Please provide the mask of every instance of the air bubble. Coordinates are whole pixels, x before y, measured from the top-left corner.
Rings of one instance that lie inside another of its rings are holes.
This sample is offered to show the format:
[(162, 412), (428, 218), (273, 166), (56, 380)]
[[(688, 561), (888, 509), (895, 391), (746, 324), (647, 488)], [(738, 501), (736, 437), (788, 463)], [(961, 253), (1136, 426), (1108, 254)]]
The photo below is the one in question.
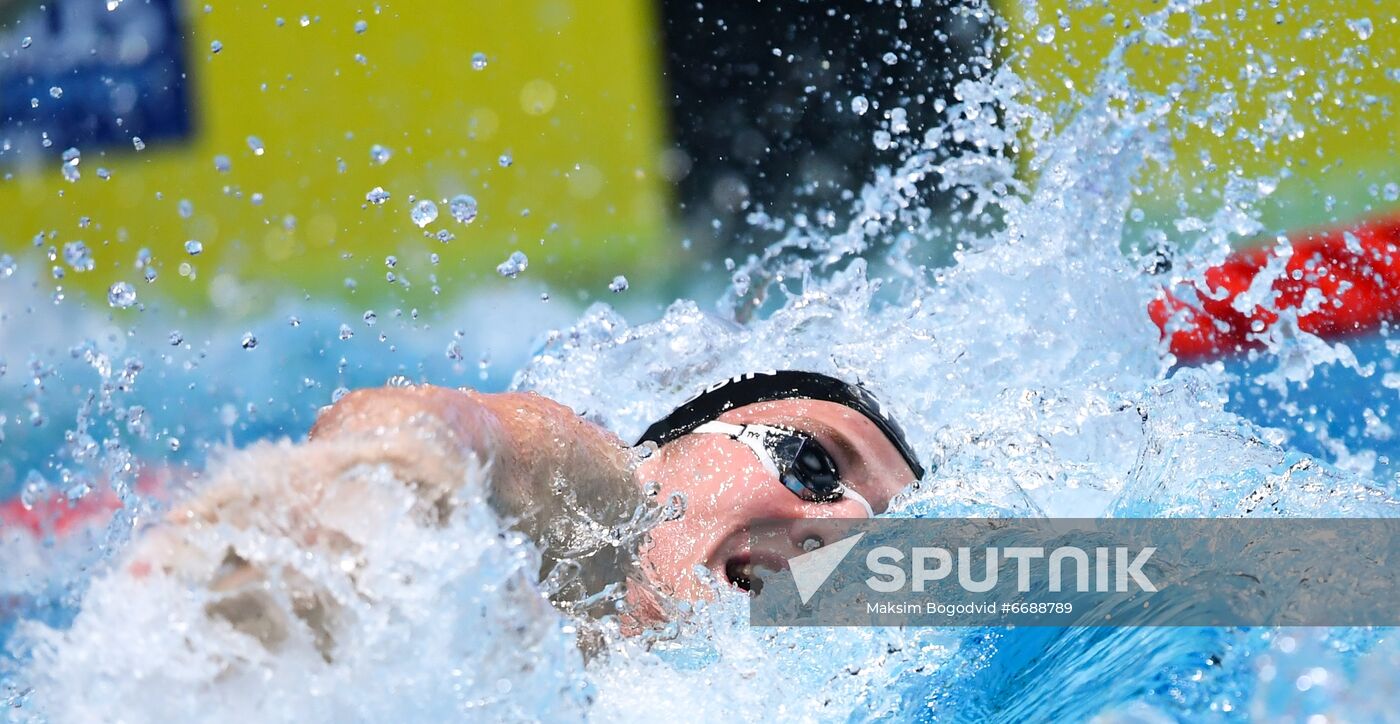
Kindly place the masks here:
[(867, 98), (862, 95), (857, 95), (851, 101), (851, 110), (858, 115), (864, 116), (870, 108), (870, 104)]
[(202, 253), (203, 249), (202, 242), (193, 239), (185, 241), (184, 248), (187, 253), (192, 256), (196, 256)]
[(368, 27), (368, 23), (364, 20), (357, 20), (354, 25), (354, 31), (358, 34), (362, 34), (366, 32)]
[(609, 290), (615, 293), (623, 292), (629, 288), (629, 283), (626, 277), (622, 275), (619, 275), (614, 277), (608, 286)]
[(365, 198), (368, 203), (375, 205), (383, 205), (391, 196), (389, 192), (385, 191), (382, 187), (376, 186), (367, 193)]
[(377, 165), (384, 165), (392, 158), (392, 150), (380, 144), (373, 144), (370, 149), (370, 155), (371, 161)]
[(264, 145), (261, 139), (254, 135), (249, 135), (246, 140), (248, 146), (255, 156), (260, 156), (264, 155), (265, 149)]
[(513, 165), (513, 155), (508, 151), (499, 155), (498, 162), (499, 166), (503, 168), (507, 168)]
[(240, 346), (246, 350), (251, 350), (256, 348), (258, 344), (258, 340), (254, 334), (250, 331), (243, 334), (240, 341)]
[(212, 40), (210, 47), (211, 52), (215, 54), (219, 53), (223, 48), (223, 44), (218, 40)]
[(473, 70), (478, 71), (484, 70), (487, 66), (488, 62), (487, 56), (481, 52), (475, 52), (471, 58), (471, 66)]

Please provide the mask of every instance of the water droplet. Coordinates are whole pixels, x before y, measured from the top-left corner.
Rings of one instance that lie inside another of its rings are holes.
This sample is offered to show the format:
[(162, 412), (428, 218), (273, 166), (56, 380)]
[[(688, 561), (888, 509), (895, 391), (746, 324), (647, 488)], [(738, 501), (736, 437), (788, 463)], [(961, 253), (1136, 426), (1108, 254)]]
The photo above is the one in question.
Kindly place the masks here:
[(869, 110), (870, 104), (867, 98), (862, 95), (857, 95), (851, 101), (851, 110), (858, 115), (864, 116)]
[(261, 139), (254, 135), (249, 135), (246, 140), (248, 146), (255, 156), (260, 156), (264, 155), (265, 149), (264, 145)]
[(487, 56), (482, 52), (475, 52), (471, 58), (471, 66), (473, 70), (478, 71), (484, 70), (487, 66), (488, 62)]
[(886, 150), (892, 146), (892, 136), (888, 131), (882, 130), (878, 130), (873, 133), (873, 143), (876, 148), (880, 150)]
[(339, 339), (343, 341), (348, 340), (354, 336), (354, 333), (348, 324), (341, 324), (339, 331)]
[(155, 281), (158, 275), (157, 270), (153, 267), (148, 267), (143, 271), (144, 278), (149, 284)]
[(21, 49), (25, 49), (29, 48), (32, 44), (32, 36), (24, 36), (21, 41), (20, 45)]
[(178, 346), (184, 342), (183, 337), (181, 332), (177, 330), (172, 330), (169, 334), (168, 339), (170, 346)]
[(882, 61), (887, 65), (895, 65), (898, 61), (898, 56), (893, 52), (886, 52), (882, 57)]
[(134, 287), (130, 284), (126, 282), (116, 282), (110, 286), (108, 293), (108, 299), (109, 305), (115, 308), (127, 308), (133, 305), (136, 301), (136, 292)]
[(288, 319), (289, 326), (296, 328), (301, 325), (301, 320), (296, 316), (290, 316)]
[(91, 252), (83, 241), (73, 241), (65, 244), (63, 248), (63, 259), (74, 270), (80, 272), (91, 271), (95, 266), (95, 262), (92, 257)]
[(513, 163), (513, 155), (508, 151), (501, 154), (498, 159), (498, 164), (503, 168), (510, 167)]
[(219, 53), (223, 48), (222, 42), (218, 40), (212, 40), (210, 47), (211, 52), (215, 54)]
[(522, 251), (514, 251), (507, 260), (497, 266), (497, 271), (501, 276), (509, 278), (515, 278), (528, 267), (528, 258)]
[(170, 437), (168, 441), (168, 446), (171, 451), (178, 451), (181, 446), (181, 441), (176, 437)]
[(354, 31), (358, 34), (362, 34), (366, 32), (368, 27), (368, 23), (363, 19), (355, 22), (354, 27)]
[(17, 265), (13, 257), (7, 253), (0, 256), (0, 278), (7, 278), (13, 276), (17, 269)]
[(302, 15), (299, 19), (299, 25), (302, 27), (308, 27), (311, 21), (310, 17), (307, 15)]
[(460, 194), (453, 197), (449, 203), (449, 211), (454, 220), (463, 224), (469, 224), (477, 217), (478, 211), (478, 205), (476, 200), (472, 196), (465, 194)]
[(123, 0), (106, 0), (106, 8), (109, 12), (114, 11), (119, 8)]
[(1055, 40), (1056, 34), (1056, 29), (1053, 25), (1047, 24), (1040, 27), (1036, 34), (1036, 39), (1043, 44), (1050, 44)]
[(1361, 19), (1347, 20), (1347, 27), (1356, 33), (1359, 39), (1364, 41), (1369, 39), (1373, 32), (1373, 26), (1372, 21), (1368, 18), (1359, 18)]
[(392, 255), (385, 257), (385, 265), (390, 268), (393, 268), (397, 265), (398, 261), (396, 257)]
[(49, 90), (50, 96), (55, 99), (60, 99), (63, 95), (63, 89), (58, 86), (52, 86)]
[(619, 275), (614, 277), (608, 286), (609, 290), (615, 293), (623, 292), (629, 288), (629, 283), (626, 277), (622, 275)]
[(187, 199), (181, 199), (177, 205), (178, 212), (181, 217), (187, 219), (192, 217), (194, 210), (193, 203)]
[(438, 210), (436, 204), (432, 201), (428, 199), (424, 199), (417, 202), (411, 211), (410, 215), (412, 220), (418, 227), (422, 228), (435, 221), (438, 215)]
[(368, 203), (375, 205), (381, 205), (387, 201), (390, 197), (390, 193), (384, 190), (382, 187), (376, 186), (367, 193), (365, 198)]
[(202, 242), (193, 239), (185, 241), (184, 248), (189, 255), (194, 256), (199, 255), (203, 250)]
[(372, 162), (378, 165), (384, 165), (392, 158), (392, 150), (380, 144), (373, 144), (370, 149), (370, 155)]
[(349, 394), (350, 390), (347, 388), (342, 386), (333, 390), (331, 399), (333, 403), (337, 402), (344, 397)]
[(262, 205), (264, 201), (264, 195), (259, 192), (253, 192), (250, 197), (250, 201), (253, 205), (258, 206)]
[(134, 136), (132, 139), (134, 150), (138, 152), (143, 151), (146, 147), (146, 145), (142, 139), (138, 136)]
[(221, 154), (215, 156), (213, 160), (216, 170), (221, 173), (228, 173), (231, 169), (231, 162), (228, 156)]
[(460, 361), (464, 359), (463, 352), (457, 340), (452, 340), (447, 346), (445, 353), (446, 357), (454, 361)]
[(100, 179), (105, 181), (111, 179), (111, 174), (110, 170), (104, 167), (98, 167), (96, 170), (96, 176)]
[(372, 310), (367, 310), (363, 315), (363, 321), (368, 326), (374, 326), (377, 322), (377, 314)]
[(66, 163), (76, 163), (80, 162), (80, 151), (75, 147), (70, 147), (63, 152), (61, 156), (62, 161)]
[(258, 344), (258, 338), (250, 331), (243, 333), (240, 342), (240, 346), (246, 350), (251, 350), (256, 348)]

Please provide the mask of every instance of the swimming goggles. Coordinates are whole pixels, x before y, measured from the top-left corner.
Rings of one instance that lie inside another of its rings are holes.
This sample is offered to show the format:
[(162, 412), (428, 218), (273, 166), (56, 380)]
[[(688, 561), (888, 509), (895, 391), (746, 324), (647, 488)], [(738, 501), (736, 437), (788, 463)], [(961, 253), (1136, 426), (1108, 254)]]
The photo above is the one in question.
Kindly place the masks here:
[(811, 502), (833, 502), (843, 499), (851, 499), (862, 507), (867, 517), (873, 518), (875, 514), (869, 502), (856, 491), (841, 483), (835, 462), (825, 448), (808, 434), (790, 429), (758, 424), (740, 425), (710, 420), (693, 429), (691, 433), (724, 435), (743, 444), (751, 450), (765, 469), (800, 499)]

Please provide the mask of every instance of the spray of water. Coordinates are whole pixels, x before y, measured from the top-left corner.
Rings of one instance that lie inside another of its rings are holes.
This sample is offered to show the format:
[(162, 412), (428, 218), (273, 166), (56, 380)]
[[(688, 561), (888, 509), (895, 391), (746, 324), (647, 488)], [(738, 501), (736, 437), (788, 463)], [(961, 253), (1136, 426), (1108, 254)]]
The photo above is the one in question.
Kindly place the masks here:
[[(800, 367), (860, 380), (882, 397), (936, 471), (898, 501), (892, 514), (915, 516), (1383, 516), (1398, 512), (1387, 483), (1290, 451), (1283, 432), (1261, 428), (1226, 410), (1225, 377), (1217, 367), (1175, 369), (1145, 311), (1165, 282), (1185, 291), (1235, 240), (1261, 231), (1253, 209), (1270, 184), (1233, 178), (1213, 215), (1181, 226), (1194, 243), (1171, 247), (1171, 277), (1146, 275), (1160, 261), (1161, 241), (1134, 253), (1125, 227), (1145, 165), (1171, 165), (1170, 130), (1188, 114), (1167, 95), (1135, 90), (1122, 56), (1142, 47), (1172, 47), (1197, 30), (1197, 3), (1177, 1), (1120, 39), (1091, 92), (1064, 118), (1049, 117), (1028, 101), (1038, 92), (1007, 61), (960, 84), (940, 126), (915, 135), (894, 109), (885, 109), (879, 142), (905, 149), (901, 164), (879, 172), (846, 210), (788, 226), (784, 239), (737, 265), (716, 313), (680, 300), (655, 321), (633, 325), (607, 305), (596, 305), (571, 327), (554, 333), (514, 380), (514, 388), (540, 391), (628, 439), (709, 381), (757, 369)], [(210, 527), (195, 547), (209, 566), (251, 561), (268, 576), (254, 603), (111, 563), (90, 583), (71, 626), (26, 622), (11, 642), (10, 717), (73, 721), (95, 718), (281, 720), (511, 718), (851, 720), (893, 715), (934, 719), (1111, 718), (1157, 720), (1334, 715), (1364, 719), (1378, 711), (1367, 687), (1392, 680), (1397, 650), (1382, 634), (1347, 630), (761, 630), (748, 627), (743, 596), (721, 589), (713, 601), (681, 607), (672, 626), (646, 636), (625, 635), (608, 619), (588, 631), (602, 644), (583, 657), (581, 621), (550, 606), (534, 576), (540, 555), (482, 505), (483, 474), (474, 471), (447, 518), (431, 526), (412, 514), (416, 502), (389, 470), (368, 466), (315, 482), (330, 497), (376, 502), (307, 512), (316, 527), (340, 533), (305, 556), (305, 521), (237, 529)], [(1279, 364), (1267, 381), (1286, 389), (1320, 365), (1356, 365), (1347, 348), (1307, 335), (1287, 313), (1259, 337)], [(270, 444), (223, 459), (209, 486), (244, 480), (253, 490), (298, 488), (305, 450)], [(955, 242), (951, 265), (921, 264), (919, 249), (938, 240)], [(1238, 304), (1267, 306), (1268, 269)], [(264, 611), (272, 629), (249, 628), (244, 605)], [(931, 187), (953, 202), (951, 211), (923, 204)], [(1015, 156), (1030, 146), (1036, 160), (1019, 166)], [(1168, 33), (1168, 22), (1185, 18), (1186, 31)]]

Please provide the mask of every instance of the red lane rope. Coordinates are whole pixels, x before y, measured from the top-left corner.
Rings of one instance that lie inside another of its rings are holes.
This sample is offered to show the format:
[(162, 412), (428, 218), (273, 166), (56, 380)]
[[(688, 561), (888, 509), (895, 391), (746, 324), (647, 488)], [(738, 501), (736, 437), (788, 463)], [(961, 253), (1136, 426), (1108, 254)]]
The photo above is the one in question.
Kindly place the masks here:
[[(1400, 320), (1400, 215), (1367, 221), (1354, 226), (1310, 232), (1291, 240), (1292, 252), (1284, 272), (1272, 283), (1273, 303), (1242, 313), (1231, 305), (1237, 296), (1249, 289), (1257, 274), (1279, 255), (1273, 248), (1254, 248), (1233, 253), (1224, 263), (1206, 270), (1203, 286), (1189, 284), (1178, 290), (1163, 289), (1161, 295), (1149, 304), (1148, 313), (1166, 338), (1170, 334), (1170, 349), (1182, 363), (1199, 363), (1261, 347), (1257, 333), (1277, 321), (1277, 310), (1301, 308), (1310, 289), (1316, 289), (1324, 298), (1320, 308), (1298, 315), (1299, 329), (1329, 339), (1375, 331), (1384, 322)], [(1191, 289), (1197, 299), (1189, 302)]]
[[(23, 528), (36, 537), (47, 535), (63, 536), (77, 528), (93, 523), (106, 524), (123, 503), (111, 489), (103, 488), (91, 492), (76, 502), (71, 502), (58, 493), (26, 506), (20, 497), (0, 502), (0, 534), (11, 528)], [(145, 468), (138, 473), (135, 489), (143, 495), (161, 497), (167, 493), (176, 476), (168, 470)]]

